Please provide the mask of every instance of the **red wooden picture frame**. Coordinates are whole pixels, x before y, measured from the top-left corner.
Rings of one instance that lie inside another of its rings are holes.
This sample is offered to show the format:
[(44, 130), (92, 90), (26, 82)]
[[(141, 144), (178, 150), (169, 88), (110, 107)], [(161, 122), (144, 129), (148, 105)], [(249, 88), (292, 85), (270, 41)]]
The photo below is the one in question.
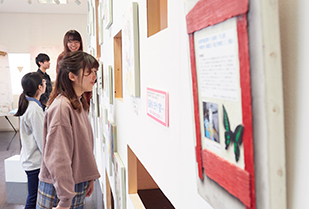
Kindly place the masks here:
[[(198, 165), (198, 174), (200, 179), (203, 179), (203, 169), (207, 176), (216, 182), (230, 193), (241, 201), (247, 208), (256, 209), (255, 198), (255, 185), (254, 162), (253, 140), (252, 129), (252, 115), (251, 92), (250, 72), (249, 51), (249, 43), (247, 29), (247, 18), (246, 14), (248, 10), (248, 0), (200, 0), (186, 16), (187, 26), (187, 32), (189, 36), (191, 66), (193, 95), (194, 110), (196, 137), (196, 158)], [(240, 79), (242, 105), (242, 115), (243, 125), (245, 129), (243, 136), (244, 158), (245, 168), (242, 169), (217, 155), (206, 149), (202, 150), (201, 139), (199, 104), (198, 91), (198, 81), (196, 67), (194, 40), (194, 33), (209, 26), (220, 23), (232, 17), (237, 17), (237, 31), (239, 55)]]

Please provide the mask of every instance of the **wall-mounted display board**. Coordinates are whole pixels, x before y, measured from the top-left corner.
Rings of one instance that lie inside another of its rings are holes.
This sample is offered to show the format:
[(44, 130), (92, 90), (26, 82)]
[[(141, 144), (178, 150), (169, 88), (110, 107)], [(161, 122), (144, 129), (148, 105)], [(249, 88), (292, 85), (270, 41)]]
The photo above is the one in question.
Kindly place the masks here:
[(102, 1), (100, 1), (98, 7), (97, 6), (98, 16), (98, 20), (97, 18), (98, 24), (98, 31), (99, 29), (98, 33), (99, 45), (102, 45), (103, 43), (103, 36), (104, 32), (103, 34), (104, 28), (103, 26), (104, 22), (103, 24), (104, 19), (103, 19), (104, 17), (103, 12), (104, 14), (103, 9), (103, 5)]
[(123, 91), (122, 72), (122, 30), (120, 30), (114, 37), (114, 94), (116, 99), (118, 99), (122, 100), (123, 96)]
[(96, 102), (97, 117), (99, 118), (101, 113), (100, 112), (100, 105), (101, 101), (99, 93), (99, 89), (97, 89), (96, 92), (96, 94), (92, 96), (96, 96), (97, 97)]
[(147, 115), (157, 121), (163, 125), (168, 127), (169, 125), (169, 103), (168, 96), (169, 96), (168, 92), (157, 90), (151, 88), (147, 88), (147, 92), (146, 99), (147, 105), (146, 107), (147, 111)]
[(89, 38), (91, 35), (91, 26), (90, 28), (92, 18), (91, 17), (91, 1), (87, 1), (87, 9), (88, 7), (87, 15), (88, 13), (87, 20), (87, 31), (88, 37), (86, 38), (88, 38), (87, 42), (90, 43), (89, 40), (91, 39)]
[[(255, 208), (255, 186), (252, 126), (251, 93), (248, 38), (247, 29), (247, 22), (248, 0), (199, 0), (186, 17), (189, 38), (193, 93), (193, 97), (196, 137), (196, 158), (198, 165), (198, 174), (200, 181), (204, 181), (205, 175), (217, 183), (229, 193), (241, 201), (246, 208)], [(201, 194), (207, 201), (211, 201), (205, 195)]]
[(99, 67), (97, 73), (97, 81), (99, 92), (100, 95), (103, 88), (104, 88), (104, 83), (103, 85), (104, 79), (104, 74), (103, 70), (104, 70), (103, 62), (101, 61), (99, 61)]
[(11, 110), (13, 106), (13, 101), (11, 79), (10, 69), (7, 51), (7, 47), (3, 46), (0, 45), (0, 52), (3, 52), (0, 56), (0, 105), (0, 116), (7, 116), (8, 114)]
[(95, 22), (95, 10), (93, 4), (92, 6), (92, 1), (88, 1), (88, 34), (93, 35), (95, 35), (95, 24), (94, 26)]
[(100, 26), (101, 19), (100, 16), (101, 16), (100, 13), (101, 13), (100, 8), (100, 4), (99, 0), (95, 0), (95, 6), (94, 4), (95, 14), (95, 31), (96, 47), (96, 52), (97, 52), (96, 56), (97, 58), (101, 57), (100, 36), (101, 31), (99, 30), (101, 29)]
[(133, 1), (131, 6), (127, 12), (124, 19), (124, 23), (122, 35), (123, 43), (123, 68), (124, 72), (125, 94), (136, 97), (140, 97), (140, 76), (139, 43), (139, 28), (138, 7), (138, 3)]
[(109, 100), (109, 103), (112, 104), (113, 104), (113, 71), (112, 66), (107, 67), (109, 68), (108, 71), (108, 88), (107, 92)]
[(104, 4), (103, 8), (104, 12), (104, 27), (105, 29), (109, 29), (113, 22), (113, 0), (104, 0)]
[(108, 74), (109, 72), (108, 67), (107, 65), (103, 65), (103, 81), (104, 79), (103, 83), (103, 87), (104, 91), (103, 94), (104, 92), (107, 93), (102, 95), (104, 96), (106, 95), (107, 97), (108, 83)]
[(116, 140), (117, 142), (116, 135), (116, 126), (112, 123), (109, 120), (108, 122), (108, 149), (109, 157), (110, 173), (111, 177), (113, 175), (113, 171), (112, 168), (114, 167), (115, 159), (114, 153), (117, 151)]
[(116, 153), (114, 154), (115, 158), (115, 190), (116, 208), (122, 209), (126, 209), (126, 189), (125, 184), (126, 186), (125, 175), (125, 167), (118, 153)]
[(100, 110), (101, 114), (100, 116), (101, 118), (101, 124), (102, 122), (101, 126), (103, 133), (107, 133), (108, 129), (108, 119), (107, 121), (108, 117), (108, 112), (106, 107), (102, 104), (101, 105), (101, 112)]

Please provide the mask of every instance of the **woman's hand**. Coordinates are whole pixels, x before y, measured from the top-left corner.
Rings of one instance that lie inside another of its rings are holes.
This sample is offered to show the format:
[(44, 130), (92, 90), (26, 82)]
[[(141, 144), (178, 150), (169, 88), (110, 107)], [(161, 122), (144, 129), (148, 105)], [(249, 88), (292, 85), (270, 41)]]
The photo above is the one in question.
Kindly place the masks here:
[(86, 197), (92, 196), (90, 195), (93, 193), (94, 187), (94, 180), (92, 180), (88, 182), (88, 187), (86, 193)]
[[(93, 193), (94, 187), (94, 180), (92, 180), (88, 182), (88, 186), (86, 192), (86, 197), (92, 196), (90, 195)], [(54, 209), (70, 209), (70, 207), (60, 207), (59, 205)]]

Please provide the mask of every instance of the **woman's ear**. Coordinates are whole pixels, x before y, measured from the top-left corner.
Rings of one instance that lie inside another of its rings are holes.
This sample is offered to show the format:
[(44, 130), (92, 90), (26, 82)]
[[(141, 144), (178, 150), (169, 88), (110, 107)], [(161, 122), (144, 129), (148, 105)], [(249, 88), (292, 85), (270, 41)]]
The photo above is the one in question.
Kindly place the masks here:
[(44, 92), (43, 91), (43, 86), (40, 84), (38, 87), (38, 89), (36, 93), (37, 95), (38, 93), (39, 92), (46, 93)]
[(69, 72), (69, 79), (74, 82), (75, 80), (76, 82), (76, 76), (71, 72)]
[(38, 90), (40, 90), (41, 91), (43, 87), (41, 84), (39, 85), (38, 86)]

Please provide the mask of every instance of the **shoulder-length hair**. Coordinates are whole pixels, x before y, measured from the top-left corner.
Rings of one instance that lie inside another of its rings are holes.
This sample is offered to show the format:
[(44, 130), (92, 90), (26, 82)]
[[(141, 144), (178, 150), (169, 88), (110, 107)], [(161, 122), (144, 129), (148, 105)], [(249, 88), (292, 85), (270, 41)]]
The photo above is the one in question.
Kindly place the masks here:
[(65, 35), (63, 40), (64, 48), (64, 53), (70, 52), (70, 50), (67, 45), (67, 43), (71, 40), (75, 41), (79, 41), (80, 43), (80, 48), (77, 50), (82, 51), (83, 51), (83, 44), (81, 36), (79, 32), (75, 30), (69, 30)]
[[(98, 61), (91, 55), (85, 52), (79, 51), (74, 52), (70, 52), (64, 55), (63, 59), (59, 63), (59, 72), (56, 79), (54, 87), (47, 105), (50, 106), (56, 97), (60, 94), (68, 98), (74, 109), (81, 111), (81, 105), (72, 85), (72, 81), (69, 78), (69, 74), (70, 72), (79, 77), (81, 71), (82, 78), (86, 69), (90, 70), (94, 68), (98, 69), (99, 65)], [(82, 105), (85, 110), (89, 110), (89, 106), (86, 100), (84, 92), (81, 99)]]

